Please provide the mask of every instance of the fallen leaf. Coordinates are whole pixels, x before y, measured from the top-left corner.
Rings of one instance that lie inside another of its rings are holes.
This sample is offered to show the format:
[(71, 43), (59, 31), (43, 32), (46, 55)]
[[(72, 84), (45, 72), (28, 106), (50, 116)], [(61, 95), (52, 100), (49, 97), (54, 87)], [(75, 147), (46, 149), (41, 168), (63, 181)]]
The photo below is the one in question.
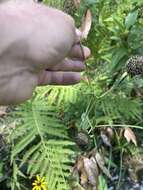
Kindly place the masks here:
[(137, 140), (135, 134), (132, 130), (133, 129), (127, 128), (124, 130), (124, 137), (126, 138), (127, 142), (133, 142), (137, 147)]
[(142, 154), (138, 153), (135, 155), (125, 155), (124, 158), (124, 164), (125, 166), (128, 170), (129, 175), (131, 179), (134, 183), (136, 183), (140, 181), (141, 174), (143, 173), (143, 158)]
[(114, 132), (112, 128), (108, 127), (106, 130), (107, 134), (110, 139), (113, 139), (114, 136)]
[(97, 152), (95, 156), (96, 160), (97, 163), (102, 172), (109, 178), (112, 179), (112, 177), (109, 171), (105, 166), (105, 162), (103, 158), (100, 153)]
[(103, 132), (105, 131), (101, 131), (100, 135), (103, 142), (106, 146), (111, 147), (111, 142), (110, 138), (106, 135), (107, 134)]
[(81, 34), (82, 32), (81, 39), (87, 39), (89, 33), (91, 28), (92, 22), (92, 15), (90, 9), (88, 9), (85, 14), (83, 18), (82, 24), (80, 28)]
[(86, 172), (84, 168), (83, 168), (81, 172), (80, 181), (81, 185), (84, 185), (88, 183), (88, 177)]
[(83, 157), (82, 156), (78, 158), (76, 165), (78, 171), (82, 171), (81, 170), (84, 166)]
[(96, 162), (94, 158), (92, 156), (89, 160), (89, 158), (84, 158), (84, 167), (88, 177), (88, 183), (94, 187), (97, 187), (98, 185), (99, 170)]

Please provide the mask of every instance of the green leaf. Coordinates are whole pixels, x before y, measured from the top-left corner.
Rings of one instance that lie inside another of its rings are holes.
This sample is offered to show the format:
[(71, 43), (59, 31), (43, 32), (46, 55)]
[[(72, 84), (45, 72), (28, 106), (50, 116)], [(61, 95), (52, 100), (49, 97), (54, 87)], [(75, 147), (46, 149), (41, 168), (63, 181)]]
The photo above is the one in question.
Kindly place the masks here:
[(34, 130), (29, 132), (28, 133), (28, 134), (24, 136), (20, 142), (15, 145), (13, 150), (12, 153), (12, 161), (14, 157), (23, 150), (25, 150), (23, 149), (27, 147), (26, 146), (30, 144), (33, 140), (35, 137), (35, 131)]
[(98, 186), (99, 190), (108, 190), (108, 188), (107, 183), (105, 179), (101, 174), (99, 177), (99, 188)]
[(36, 145), (33, 145), (25, 154), (19, 167), (24, 166), (22, 165), (30, 160), (30, 156), (40, 147), (41, 143), (40, 143)]
[(40, 152), (38, 151), (35, 152), (35, 153), (31, 158), (29, 162), (31, 164), (28, 164), (27, 173), (29, 174), (31, 172), (32, 168), (36, 167), (34, 166), (38, 164), (37, 161), (38, 160), (40, 156)]
[(69, 140), (67, 133), (67, 128), (62, 124), (61, 120), (58, 119), (56, 111), (56, 107), (47, 105), (47, 100), (35, 97), (37, 98), (35, 100), (29, 101), (22, 105), (21, 106), (17, 114), (21, 121), (18, 127), (18, 131), (21, 135), (17, 135), (17, 133), (13, 132), (13, 138), (15, 146), (12, 147), (12, 162), (18, 155), (21, 159), (21, 162), (16, 166), (22, 170), (24, 166), (27, 170), (27, 173), (31, 178), (36, 175), (45, 176), (49, 180), (47, 184), (52, 184), (52, 187), (49, 186), (50, 189), (56, 190), (58, 186), (59, 190), (69, 190), (67, 179), (70, 174), (71, 165), (73, 160), (71, 158), (73, 151), (69, 148), (75, 144)]
[(125, 21), (125, 25), (127, 30), (128, 29), (132, 26), (134, 25), (137, 20), (138, 15), (139, 11), (137, 10), (134, 11), (129, 13), (126, 18)]
[(127, 54), (127, 49), (124, 47), (120, 47), (118, 48), (117, 48), (113, 51), (112, 56), (112, 63), (111, 70), (112, 72), (116, 70), (120, 64), (123, 58), (125, 58), (125, 57)]

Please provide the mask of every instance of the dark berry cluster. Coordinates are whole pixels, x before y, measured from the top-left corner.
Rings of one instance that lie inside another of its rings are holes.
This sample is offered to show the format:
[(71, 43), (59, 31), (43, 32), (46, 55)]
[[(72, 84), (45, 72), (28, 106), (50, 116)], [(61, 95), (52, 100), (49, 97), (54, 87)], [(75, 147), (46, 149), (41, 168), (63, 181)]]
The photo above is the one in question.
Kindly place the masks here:
[(132, 76), (143, 74), (143, 56), (137, 55), (133, 55), (135, 56), (131, 56), (127, 62), (126, 66), (127, 70), (128, 73)]

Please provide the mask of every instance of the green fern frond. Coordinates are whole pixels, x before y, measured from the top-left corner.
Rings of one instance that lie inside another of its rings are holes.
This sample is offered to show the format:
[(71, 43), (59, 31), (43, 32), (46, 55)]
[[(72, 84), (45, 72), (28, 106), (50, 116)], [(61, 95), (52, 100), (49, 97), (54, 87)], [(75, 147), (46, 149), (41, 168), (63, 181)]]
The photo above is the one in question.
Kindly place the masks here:
[(38, 98), (42, 99), (46, 97), (46, 98), (48, 102), (48, 104), (53, 105), (60, 106), (58, 105), (69, 103), (75, 103), (76, 100), (78, 95), (78, 91), (75, 87), (71, 86), (49, 86), (47, 87), (41, 87), (37, 89), (37, 98), (40, 99)]
[(141, 110), (140, 101), (138, 99), (134, 99), (134, 100), (130, 98), (120, 95), (114, 95), (110, 96), (106, 96), (99, 101), (98, 103), (101, 107), (102, 110), (106, 116), (111, 116), (111, 118), (125, 119), (128, 120), (133, 119), (137, 120), (142, 117), (141, 116), (142, 111)]
[[(71, 159), (73, 154), (71, 147), (75, 144), (70, 141), (68, 137), (66, 128), (58, 118), (54, 106), (49, 106), (46, 99), (41, 100), (36, 98), (36, 100), (30, 101), (24, 104), (20, 107), (18, 112), (15, 113), (18, 120), (18, 127), (14, 131), (12, 135), (14, 145), (12, 149), (11, 158), (11, 163), (14, 163), (16, 161), (20, 161), (18, 165), (18, 170), (22, 171), (23, 166), (27, 168), (27, 175), (31, 178), (38, 174), (42, 177), (45, 176), (47, 180), (48, 184), (50, 190), (68, 190), (69, 186), (67, 180), (67, 179), (70, 174), (70, 166), (73, 160)], [(20, 133), (22, 135), (16, 135)]]

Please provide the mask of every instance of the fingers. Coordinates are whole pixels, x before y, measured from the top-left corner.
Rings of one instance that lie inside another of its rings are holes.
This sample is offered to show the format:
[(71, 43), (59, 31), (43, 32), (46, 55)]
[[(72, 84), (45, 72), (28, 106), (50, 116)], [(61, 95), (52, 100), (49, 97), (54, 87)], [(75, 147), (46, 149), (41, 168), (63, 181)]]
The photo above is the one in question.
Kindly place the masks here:
[(82, 34), (80, 30), (76, 29), (75, 34), (76, 32), (76, 38), (75, 43), (72, 48), (70, 52), (69, 53), (69, 57), (72, 58), (78, 59), (81, 60), (87, 59), (90, 55), (91, 53), (89, 48), (84, 46), (81, 46), (80, 41), (81, 43)]
[(69, 71), (76, 72), (80, 72), (84, 70), (85, 70), (85, 65), (82, 61), (74, 60), (72, 60), (67, 58), (62, 61), (64, 62), (60, 62), (62, 63), (56, 65), (49, 70), (52, 71)]
[(75, 84), (79, 82), (80, 82), (80, 80), (81, 78), (79, 73), (73, 72), (54, 72), (48, 71), (44, 71), (40, 74), (39, 79), (38, 85), (40, 86), (47, 85), (49, 84), (50, 85), (70, 85)]
[(80, 30), (76, 28), (75, 30), (76, 36), (75, 44), (79, 43), (81, 40), (82, 34)]
[[(91, 53), (89, 48), (84, 46), (80, 47), (82, 46), (79, 44), (77, 44), (73, 46), (69, 54), (70, 59), (71, 58), (75, 58), (81, 60), (87, 59), (90, 55)], [(83, 55), (84, 53), (84, 57)]]

